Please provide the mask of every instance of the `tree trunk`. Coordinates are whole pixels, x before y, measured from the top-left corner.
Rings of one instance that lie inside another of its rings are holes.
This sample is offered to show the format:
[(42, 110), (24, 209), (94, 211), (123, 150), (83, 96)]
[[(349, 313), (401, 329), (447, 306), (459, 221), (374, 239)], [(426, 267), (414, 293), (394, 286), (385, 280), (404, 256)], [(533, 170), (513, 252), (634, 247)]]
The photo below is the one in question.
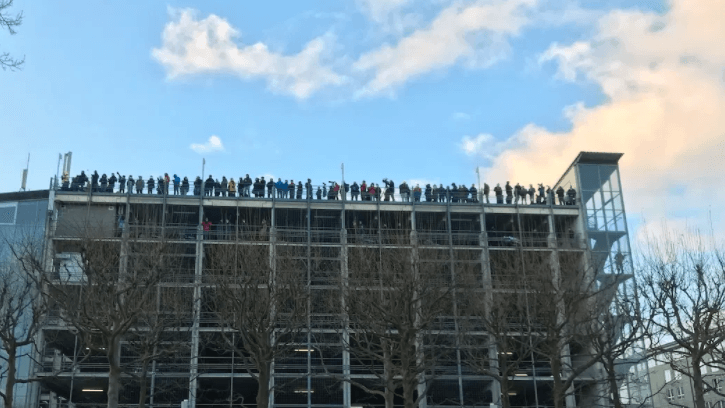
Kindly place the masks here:
[(695, 402), (695, 408), (705, 408), (704, 391), (704, 387), (700, 364), (702, 359), (697, 358), (693, 358), (691, 366), (693, 375), (692, 374), (694, 396)]
[(139, 380), (140, 382), (139, 384), (140, 388), (139, 397), (138, 408), (145, 408), (146, 399), (147, 393), (147, 385), (146, 383), (147, 377), (148, 361), (144, 360), (142, 364), (141, 371), (141, 376)]
[(508, 393), (509, 391), (509, 382), (508, 377), (502, 376), (499, 382), (500, 389), (501, 393), (500, 397), (502, 408), (510, 408), (510, 402)]
[(404, 408), (415, 408), (415, 397), (414, 393), (417, 387), (417, 378), (409, 373), (408, 372), (405, 376), (403, 384), (403, 390)]
[(388, 349), (388, 345), (386, 340), (382, 340), (383, 352), (384, 376), (386, 384), (384, 393), (385, 397), (385, 408), (394, 408), (394, 398), (395, 386), (393, 380), (394, 376), (392, 368), (392, 363), (391, 361), (392, 357)]
[(566, 390), (563, 386), (561, 379), (561, 364), (558, 358), (551, 359), (551, 364), (553, 380), (553, 391), (552, 393), (554, 405), (555, 408), (564, 408), (566, 404), (565, 405), (565, 400)]
[(14, 395), (13, 395), (16, 377), (16, 356), (17, 348), (14, 344), (10, 344), (6, 352), (8, 356), (7, 361), (8, 368), (7, 369), (5, 390), (4, 401), (4, 406), (9, 408), (13, 407), (13, 403)]
[(258, 381), (258, 388), (256, 401), (257, 403), (257, 408), (267, 408), (269, 404), (269, 398), (270, 394), (269, 385), (270, 378), (271, 368), (269, 364), (264, 364), (259, 368)]
[(107, 408), (117, 408), (120, 390), (121, 369), (120, 364), (120, 338), (115, 337), (111, 342), (107, 355), (109, 360), (109, 375), (107, 395), (108, 399)]
[(614, 408), (623, 408), (620, 397), (619, 388), (617, 381), (614, 361), (608, 357), (606, 360), (608, 381), (609, 383), (609, 391), (611, 392)]
[(404, 408), (414, 408), (416, 400), (414, 393), (417, 388), (418, 380), (415, 369), (413, 369), (416, 357), (414, 353), (415, 348), (410, 349), (404, 346), (410, 341), (410, 337), (404, 336), (402, 340), (404, 349), (400, 351), (402, 354), (401, 359), (403, 387), (403, 398)]
[(387, 380), (384, 394), (385, 402), (385, 407), (388, 408), (394, 408), (394, 384), (392, 380)]

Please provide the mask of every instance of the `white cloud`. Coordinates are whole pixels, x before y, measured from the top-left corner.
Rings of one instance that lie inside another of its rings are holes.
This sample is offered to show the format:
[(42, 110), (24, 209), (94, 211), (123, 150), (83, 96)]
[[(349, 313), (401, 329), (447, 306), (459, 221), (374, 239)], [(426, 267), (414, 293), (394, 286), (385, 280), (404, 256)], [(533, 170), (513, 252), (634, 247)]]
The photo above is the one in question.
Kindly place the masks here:
[(419, 29), (402, 39), (395, 45), (386, 44), (376, 49), (363, 54), (352, 66), (358, 73), (371, 75), (371, 80), (359, 91), (357, 96), (367, 96), (390, 92), (410, 79), (437, 69), (445, 68), (464, 61), (470, 67), (486, 67), (505, 57), (509, 53), (508, 37), (517, 35), (522, 27), (531, 21), (526, 12), (536, 4), (536, 0), (497, 0), (493, 1), (479, 1), (465, 5), (457, 2), (443, 9), (437, 17), (427, 27)]
[(421, 15), (409, 9), (414, 0), (355, 0), (359, 10), (371, 20), (375, 25), (375, 31), (379, 34), (388, 35), (390, 34), (399, 37), (420, 25), (422, 19)]
[(595, 64), (591, 55), (591, 44), (588, 42), (581, 41), (568, 46), (563, 47), (556, 43), (552, 44), (548, 50), (539, 56), (539, 62), (541, 64), (554, 60), (559, 63), (559, 68), (557, 74), (558, 77), (569, 81), (576, 81), (579, 72), (595, 68)]
[(498, 157), (501, 153), (515, 148), (522, 145), (530, 135), (536, 134), (544, 130), (536, 126), (530, 124), (518, 132), (515, 136), (505, 140), (498, 140), (489, 134), (482, 133), (474, 137), (468, 136), (464, 136), (461, 141), (460, 146), (464, 153), (470, 156), (477, 156), (490, 161)]
[(205, 73), (232, 73), (244, 79), (264, 78), (272, 91), (293, 95), (301, 100), (307, 98), (324, 86), (342, 84), (345, 79), (323, 64), (323, 59), (330, 47), (332, 40), (331, 36), (321, 36), (309, 41), (300, 52), (294, 55), (284, 55), (269, 50), (267, 46), (261, 42), (249, 45), (239, 44), (234, 41), (241, 34), (224, 19), (213, 14), (201, 20), (197, 19), (193, 10), (172, 11), (173, 20), (166, 24), (162, 36), (163, 42), (161, 47), (152, 50), (152, 57), (166, 68), (168, 78), (173, 79), (184, 76)]
[(488, 134), (480, 134), (474, 137), (468, 136), (463, 136), (460, 148), (469, 156), (475, 155), (479, 155), (485, 157), (489, 156), (489, 153), (486, 152), (487, 145), (491, 145), (495, 144), (495, 140), (492, 135)]
[(205, 144), (191, 144), (190, 148), (196, 152), (201, 154), (204, 153), (217, 152), (224, 151), (224, 147), (220, 138), (216, 135), (212, 135)]
[(471, 115), (467, 113), (463, 112), (454, 112), (452, 116), (453, 119), (459, 121), (465, 121), (470, 119), (471, 117)]
[[(696, 227), (705, 227), (709, 221), (707, 214), (712, 211), (715, 230), (725, 231), (723, 212), (717, 204), (725, 200), (725, 191), (720, 187), (725, 169), (725, 90), (722, 76), (725, 65), (725, 47), (718, 46), (717, 39), (725, 38), (725, 24), (721, 24), (725, 11), (725, 3), (721, 1), (673, 0), (666, 15), (636, 11), (613, 11), (600, 18), (595, 35), (589, 40), (566, 45), (553, 44), (541, 57), (541, 62), (556, 61), (560, 79), (573, 80), (582, 77), (599, 85), (608, 100), (599, 106), (586, 107), (581, 104), (566, 109), (566, 114), (573, 126), (570, 131), (554, 132), (532, 125), (527, 126), (508, 140), (512, 144), (496, 154), (486, 177), (493, 179), (554, 183), (579, 151), (612, 151), (625, 153), (620, 163), (625, 199), (630, 217), (640, 215), (654, 223), (666, 217), (672, 225), (684, 225), (686, 220), (698, 220)], [(464, 139), (463, 152), (478, 151), (477, 139)]]
[(379, 23), (387, 20), (390, 14), (398, 10), (412, 1), (410, 0), (357, 0), (356, 2), (359, 8), (374, 21), (379, 22)]

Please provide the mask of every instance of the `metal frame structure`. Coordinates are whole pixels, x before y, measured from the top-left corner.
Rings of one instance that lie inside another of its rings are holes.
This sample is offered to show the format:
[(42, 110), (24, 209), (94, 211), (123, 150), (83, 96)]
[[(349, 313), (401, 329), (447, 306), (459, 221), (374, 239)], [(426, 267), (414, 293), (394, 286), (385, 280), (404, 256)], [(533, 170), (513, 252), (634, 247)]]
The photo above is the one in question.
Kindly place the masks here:
[[(309, 290), (328, 290), (325, 274), (349, 274), (348, 251), (356, 247), (384, 248), (413, 245), (448, 252), (447, 268), (454, 275), (457, 255), (464, 252), (480, 263), (482, 287), (490, 292), (497, 291), (491, 258), (507, 252), (522, 254), (536, 252), (549, 257), (553, 269), (557, 271), (560, 253), (577, 253), (605, 273), (631, 276), (631, 265), (615, 267), (612, 246), (629, 256), (629, 244), (621, 190), (607, 189), (614, 179), (619, 187), (618, 154), (581, 153), (554, 187), (572, 185), (584, 199), (575, 206), (525, 205), (431, 203), (331, 200), (289, 200), (235, 197), (101, 194), (57, 191), (51, 197), (52, 215), (47, 233), (51, 255), (78, 238), (69, 224), (89, 219), (108, 228), (107, 239), (120, 241), (154, 239), (137, 234), (137, 226), (157, 225), (160, 236), (172, 236), (188, 249), (188, 271), (169, 284), (190, 289), (193, 299), (193, 318), (188, 333), (190, 355), (181, 357), (174, 369), (155, 362), (151, 374), (151, 382), (177, 382), (181, 389), (156, 396), (152, 385), (149, 407), (177, 407), (183, 400), (187, 407), (242, 407), (238, 395), (250, 396), (250, 375), (238, 369), (234, 356), (217, 356), (202, 347), (201, 338), (215, 333), (202, 306), (203, 292), (209, 288), (204, 250), (215, 245), (261, 245), (269, 249), (270, 264), (274, 266), (279, 247), (304, 248)], [(324, 316), (310, 316), (307, 339), (298, 359), (275, 366), (275, 378), (304, 377), (303, 385), (276, 388), (271, 398), (272, 407), (350, 407), (377, 406), (380, 402), (365, 401), (349, 382), (320, 374), (317, 339), (333, 339), (346, 334), (325, 326)], [(67, 406), (94, 406), (96, 399), (83, 389), (103, 387), (103, 361), (78, 363), (78, 342), (60, 323), (46, 327), (61, 339), (43, 349), (42, 363), (56, 368), (68, 367), (61, 375), (48, 376), (41, 399), (48, 408)], [(430, 406), (497, 406), (501, 391), (496, 381), (470, 372), (459, 350), (453, 362), (455, 369), (437, 378), (423, 404)], [(518, 392), (513, 399), (514, 406), (547, 406), (546, 388), (552, 377), (544, 370), (539, 372), (532, 354), (530, 374), (514, 378)], [(585, 386), (596, 381), (595, 374), (588, 374), (581, 379), (582, 388), (566, 399), (568, 408), (590, 403), (604, 404), (600, 389)], [(349, 353), (341, 348), (330, 364), (338, 365), (343, 379), (365, 378), (351, 361)], [(585, 175), (592, 171), (612, 170), (600, 185), (591, 190)], [(597, 212), (603, 212), (604, 229), (594, 228), (589, 219), (598, 219)], [(215, 227), (210, 233), (203, 232), (202, 221), (211, 218)], [(392, 232), (408, 241), (386, 242), (386, 236)], [(128, 389), (125, 399), (133, 401), (133, 389)], [(629, 390), (629, 396), (640, 398), (639, 390)], [(229, 392), (226, 402), (220, 401), (219, 393)], [(494, 348), (488, 351), (493, 360), (498, 355)], [(39, 375), (53, 370), (41, 367)], [(336, 347), (334, 340), (323, 346)]]

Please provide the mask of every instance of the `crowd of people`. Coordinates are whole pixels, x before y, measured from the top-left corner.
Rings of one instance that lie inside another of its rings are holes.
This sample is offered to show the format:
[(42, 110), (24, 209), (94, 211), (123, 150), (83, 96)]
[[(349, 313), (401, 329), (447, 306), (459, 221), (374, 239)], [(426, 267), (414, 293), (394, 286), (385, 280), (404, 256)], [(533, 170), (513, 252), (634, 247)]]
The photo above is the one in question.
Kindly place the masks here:
[[(199, 176), (191, 183), (187, 177), (171, 176), (166, 172), (163, 177), (135, 178), (131, 175), (127, 177), (119, 173), (99, 175), (96, 170), (89, 178), (83, 171), (71, 179), (67, 173), (62, 177), (61, 191), (70, 191), (129, 194), (150, 194), (168, 195), (171, 187), (174, 195), (188, 195), (190, 190), (194, 196), (257, 198), (269, 198), (297, 200), (323, 200), (347, 200), (356, 201), (396, 201), (395, 183), (387, 178), (382, 180), (382, 185), (366, 181), (340, 184), (334, 181), (314, 186), (309, 178), (306, 182), (290, 180), (265, 180), (264, 176), (253, 179), (248, 174), (238, 179), (222, 177), (221, 180), (210, 175), (204, 180)], [(402, 202), (475, 203), (482, 201), (487, 204), (491, 203), (491, 192), (496, 204), (533, 204), (546, 205), (550, 204), (569, 205), (576, 205), (576, 190), (570, 186), (566, 191), (560, 186), (555, 190), (540, 183), (536, 189), (531, 183), (528, 188), (517, 183), (514, 187), (507, 181), (503, 188), (499, 183), (492, 190), (486, 182), (480, 192), (472, 183), (470, 187), (453, 183), (449, 186), (427, 184), (423, 187), (417, 184), (411, 188), (404, 180), (398, 187), (398, 196)]]

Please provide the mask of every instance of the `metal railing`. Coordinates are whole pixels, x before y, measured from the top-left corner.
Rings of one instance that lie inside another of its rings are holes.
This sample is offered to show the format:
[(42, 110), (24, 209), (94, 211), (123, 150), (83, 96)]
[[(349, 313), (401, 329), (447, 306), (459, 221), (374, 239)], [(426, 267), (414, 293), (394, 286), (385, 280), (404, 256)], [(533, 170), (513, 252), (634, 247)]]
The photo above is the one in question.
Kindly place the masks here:
[(384, 187), (376, 194), (364, 192), (353, 193), (351, 187), (346, 192), (341, 186), (339, 191), (335, 192), (326, 184), (313, 184), (309, 190), (303, 185), (301, 192), (296, 183), (294, 189), (263, 186), (262, 190), (251, 187), (247, 190), (237, 186), (233, 192), (227, 187), (208, 187), (206, 183), (196, 187), (191, 181), (188, 187), (178, 186), (178, 191), (173, 184), (160, 188), (156, 179), (153, 186), (149, 191), (148, 180), (144, 180), (142, 188), (138, 190), (136, 183), (131, 189), (127, 183), (122, 192), (119, 183), (103, 186), (99, 183), (94, 186), (89, 181), (82, 185), (63, 184), (57, 189), (63, 193), (115, 195), (136, 195), (178, 197), (202, 197), (225, 199), (255, 199), (297, 201), (339, 201), (343, 200), (353, 203), (372, 203), (383, 202), (387, 204), (413, 204), (417, 205), (432, 204), (471, 205), (495, 205), (576, 206), (577, 200), (571, 201), (566, 196), (563, 204), (556, 196), (552, 204), (546, 200), (516, 199), (512, 195), (511, 200), (504, 196), (500, 200), (494, 195), (489, 195), (488, 199), (478, 190), (473, 193), (454, 190), (441, 192), (433, 189), (427, 194), (423, 187), (420, 192), (412, 191), (403, 194), (398, 187), (391, 194), (387, 194)]

